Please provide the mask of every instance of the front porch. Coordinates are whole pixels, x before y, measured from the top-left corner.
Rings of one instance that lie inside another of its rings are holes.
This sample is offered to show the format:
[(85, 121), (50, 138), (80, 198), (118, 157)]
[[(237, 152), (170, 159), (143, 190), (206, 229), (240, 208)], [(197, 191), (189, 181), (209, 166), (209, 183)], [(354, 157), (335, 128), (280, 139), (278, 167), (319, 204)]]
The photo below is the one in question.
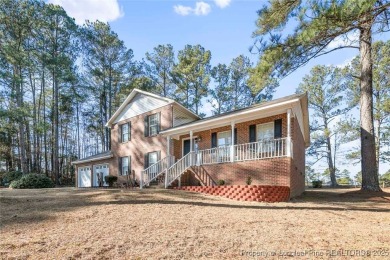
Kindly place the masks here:
[[(291, 109), (286, 113), (268, 117), (239, 122), (230, 122), (230, 125), (221, 126), (205, 130), (201, 129), (192, 129), (186, 134), (182, 132), (175, 135), (167, 135), (167, 157), (152, 165), (141, 173), (141, 179), (142, 187), (157, 179), (163, 180), (165, 188), (172, 186), (187, 186), (191, 185), (214, 186), (221, 180), (230, 185), (241, 185), (246, 184), (249, 175), (253, 184), (272, 185), (289, 185), (290, 161), (293, 157), (293, 143), (291, 123)], [(268, 175), (273, 172), (283, 176), (283, 181), (273, 181)], [(231, 173), (226, 175), (221, 173)]]

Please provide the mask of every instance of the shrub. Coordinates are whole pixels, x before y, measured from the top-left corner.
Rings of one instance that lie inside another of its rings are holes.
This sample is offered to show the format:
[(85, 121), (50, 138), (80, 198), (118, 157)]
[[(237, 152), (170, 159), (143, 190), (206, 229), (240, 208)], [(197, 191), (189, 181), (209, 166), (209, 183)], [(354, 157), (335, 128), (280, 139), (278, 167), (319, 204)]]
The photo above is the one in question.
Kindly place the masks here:
[(54, 186), (52, 180), (48, 177), (42, 174), (40, 174), (30, 173), (23, 176), (18, 180), (15, 180), (10, 183), (10, 188), (21, 189), (42, 188), (53, 188)]
[(313, 188), (322, 188), (322, 181), (318, 180), (316, 181), (312, 181), (312, 184)]
[(221, 186), (225, 185), (225, 181), (223, 180), (218, 180), (218, 185)]
[(248, 176), (246, 180), (246, 184), (249, 185), (251, 185), (252, 181), (252, 180), (251, 176)]
[(12, 181), (19, 180), (23, 175), (24, 174), (20, 171), (10, 171), (12, 172), (8, 172), (2, 175), (2, 183), (5, 185), (9, 185)]
[(117, 181), (118, 177), (113, 175), (108, 175), (104, 177), (106, 183), (108, 183), (109, 187), (112, 187), (115, 182)]

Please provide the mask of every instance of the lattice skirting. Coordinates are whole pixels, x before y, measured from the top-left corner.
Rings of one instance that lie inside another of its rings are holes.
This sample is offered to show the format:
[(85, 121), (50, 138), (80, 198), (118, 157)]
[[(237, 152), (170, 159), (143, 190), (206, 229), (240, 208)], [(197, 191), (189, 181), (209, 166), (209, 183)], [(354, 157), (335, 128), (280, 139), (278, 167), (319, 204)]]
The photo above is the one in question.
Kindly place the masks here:
[(230, 199), (246, 201), (269, 202), (284, 202), (289, 200), (290, 196), (290, 188), (286, 186), (278, 186), (256, 185), (234, 185), (232, 186), (190, 186), (176, 187), (173, 189), (182, 190), (196, 192), (204, 193), (212, 195), (225, 197)]

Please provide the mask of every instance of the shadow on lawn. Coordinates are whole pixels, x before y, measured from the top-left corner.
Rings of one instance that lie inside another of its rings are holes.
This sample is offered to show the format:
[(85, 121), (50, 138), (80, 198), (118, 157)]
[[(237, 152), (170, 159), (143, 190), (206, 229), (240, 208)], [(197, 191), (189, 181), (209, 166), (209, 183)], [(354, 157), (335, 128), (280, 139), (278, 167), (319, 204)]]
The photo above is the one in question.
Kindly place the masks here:
[[(376, 207), (374, 205), (384, 205), (381, 203), (385, 203), (389, 204), (390, 193), (374, 193), (346, 192), (340, 193), (330, 190), (309, 190), (302, 196), (289, 203), (276, 203), (272, 204), (264, 203), (251, 203), (234, 201), (225, 203), (218, 197), (191, 192), (170, 190), (127, 190), (103, 189), (70, 189), (64, 190), (58, 189), (51, 191), (46, 190), (40, 192), (36, 190), (15, 192), (0, 192), (0, 230), (9, 225), (26, 224), (40, 222), (49, 219), (57, 218), (52, 213), (64, 212), (83, 207), (101, 206), (108, 205), (140, 205), (144, 204), (177, 205), (186, 205), (204, 207), (229, 208), (234, 209), (250, 209), (259, 210), (263, 209), (276, 210), (289, 210), (298, 211), (302, 210), (323, 211), (355, 211), (378, 212), (390, 212), (390, 208)], [(311, 205), (304, 205), (309, 202)]]

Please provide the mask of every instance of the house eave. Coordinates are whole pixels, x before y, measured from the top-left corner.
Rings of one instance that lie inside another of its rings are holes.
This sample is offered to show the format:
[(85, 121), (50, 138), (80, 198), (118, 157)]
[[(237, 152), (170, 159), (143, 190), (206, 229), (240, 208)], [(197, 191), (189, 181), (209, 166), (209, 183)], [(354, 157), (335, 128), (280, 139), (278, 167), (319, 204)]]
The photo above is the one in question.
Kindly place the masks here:
[[(236, 113), (214, 118), (208, 120), (206, 119), (199, 122), (196, 121), (192, 123), (188, 124), (184, 126), (180, 126), (162, 131), (161, 134), (165, 136), (173, 136), (187, 134), (190, 130), (195, 131), (200, 131), (225, 125), (230, 124), (230, 122), (238, 123), (250, 120), (254, 118), (257, 118), (269, 116), (286, 112), (286, 109), (290, 108), (295, 102), (297, 105), (300, 99), (296, 98), (284, 102), (268, 105), (270, 106), (257, 107), (244, 111), (240, 111)], [(256, 113), (262, 112), (263, 113), (260, 115)]]
[(83, 159), (72, 162), (71, 164), (74, 165), (78, 164), (91, 162), (96, 161), (107, 159), (113, 158), (113, 157), (112, 153), (111, 155), (99, 157), (83, 160)]

